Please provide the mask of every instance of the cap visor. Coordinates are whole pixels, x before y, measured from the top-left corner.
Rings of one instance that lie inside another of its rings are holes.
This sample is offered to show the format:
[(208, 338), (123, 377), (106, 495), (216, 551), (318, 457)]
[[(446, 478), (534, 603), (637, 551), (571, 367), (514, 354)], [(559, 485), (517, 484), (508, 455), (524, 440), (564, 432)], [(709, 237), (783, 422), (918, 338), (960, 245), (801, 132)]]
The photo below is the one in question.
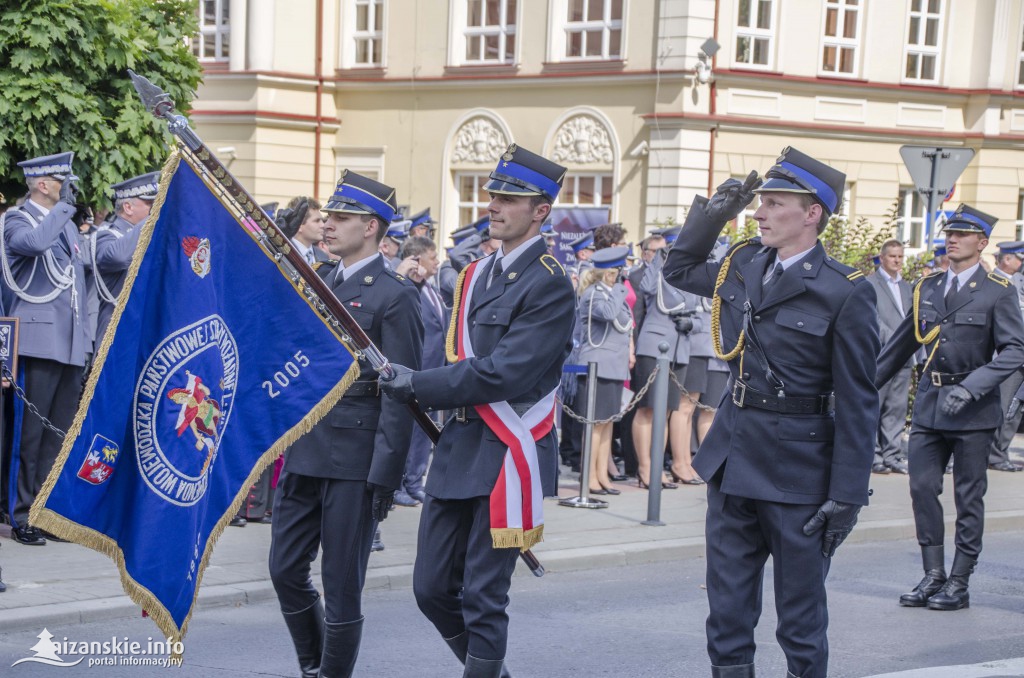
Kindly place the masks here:
[(507, 182), (495, 179), (491, 179), (483, 186), (484, 190), (493, 193), (509, 195), (520, 195), (527, 196), (542, 195), (539, 191), (532, 190)]
[(769, 179), (762, 184), (759, 188), (752, 191), (757, 194), (769, 192), (782, 192), (808, 194), (812, 194), (813, 192), (782, 178), (775, 177)]

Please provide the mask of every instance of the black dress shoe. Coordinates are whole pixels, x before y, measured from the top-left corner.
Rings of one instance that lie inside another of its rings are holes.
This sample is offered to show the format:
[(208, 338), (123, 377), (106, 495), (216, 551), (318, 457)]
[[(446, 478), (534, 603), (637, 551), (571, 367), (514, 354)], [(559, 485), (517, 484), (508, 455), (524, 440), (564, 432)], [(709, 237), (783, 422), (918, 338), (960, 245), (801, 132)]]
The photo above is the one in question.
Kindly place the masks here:
[(884, 464), (880, 463), (872, 465), (872, 473), (879, 474), (890, 474), (892, 471), (892, 469)]
[(609, 487), (604, 487), (602, 484), (602, 488), (605, 494), (610, 495), (621, 495), (621, 491), (615, 488)]
[(47, 541), (52, 541), (60, 543), (67, 543), (68, 540), (59, 537), (47, 531), (41, 529), (37, 531), (39, 531), (42, 536), (44, 536)]
[(907, 462), (900, 460), (898, 460), (886, 466), (893, 473), (905, 475), (909, 474), (909, 468)]
[(12, 528), (11, 533), (12, 538), (19, 543), (26, 545), (46, 545), (46, 539), (37, 529), (29, 526), (18, 528)]
[(611, 481), (616, 482), (621, 482), (629, 480), (629, 476), (622, 474), (617, 474), (615, 475), (610, 475), (609, 477)]
[(248, 521), (244, 518), (237, 515), (229, 522), (229, 526), (238, 527), (244, 527)]
[(385, 546), (382, 540), (380, 528), (377, 528), (374, 534), (373, 540), (371, 546), (371, 552), (377, 552), (385, 550)]
[(987, 467), (991, 470), (994, 470), (1006, 472), (1019, 472), (1023, 469), (1009, 460), (995, 464), (991, 464)]
[(611, 494), (607, 489), (602, 488), (600, 489), (588, 489), (588, 495), (607, 495)]

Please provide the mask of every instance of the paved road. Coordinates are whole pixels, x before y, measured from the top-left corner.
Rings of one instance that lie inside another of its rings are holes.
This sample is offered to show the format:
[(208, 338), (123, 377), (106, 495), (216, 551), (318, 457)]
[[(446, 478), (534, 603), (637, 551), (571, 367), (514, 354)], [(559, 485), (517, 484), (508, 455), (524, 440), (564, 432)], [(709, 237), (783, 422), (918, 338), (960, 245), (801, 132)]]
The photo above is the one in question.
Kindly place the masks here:
[[(916, 545), (907, 541), (842, 546), (830, 576), (832, 677), (967, 678), (1024, 676), (1024, 566), (1019, 558), (1024, 546), (1024, 530), (988, 536), (982, 566), (972, 581), (972, 608), (963, 612), (945, 613), (897, 607), (896, 598), (920, 578)], [(551, 574), (543, 579), (516, 578), (512, 598), (513, 625), (509, 662), (515, 676), (707, 677), (703, 622), (707, 611), (702, 558)], [(186, 640), (185, 677), (296, 676), (293, 652), (274, 601), (243, 606), (198, 609)], [(409, 589), (371, 591), (365, 596), (366, 628), (357, 676), (439, 678), (461, 675), (455, 660), (416, 609)], [(164, 674), (165, 669), (130, 667), (59, 668), (26, 663), (10, 668), (16, 660), (32, 656), (38, 630), (0, 634), (0, 674), (11, 678), (83, 674), (134, 678)], [(149, 619), (132, 618), (50, 628), (56, 640), (101, 641), (114, 637), (144, 642), (157, 631)], [(784, 658), (774, 640), (774, 611), (770, 590), (765, 597), (765, 612), (758, 633), (758, 671), (761, 676), (785, 676)], [(989, 662), (989, 667), (966, 666)]]

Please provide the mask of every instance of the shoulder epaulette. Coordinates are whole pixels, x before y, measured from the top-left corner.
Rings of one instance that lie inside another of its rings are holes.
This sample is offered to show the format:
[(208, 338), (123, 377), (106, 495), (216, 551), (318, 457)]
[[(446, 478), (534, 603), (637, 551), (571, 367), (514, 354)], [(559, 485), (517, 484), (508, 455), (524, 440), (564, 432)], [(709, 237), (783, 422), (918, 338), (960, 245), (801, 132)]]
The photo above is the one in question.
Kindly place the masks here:
[(413, 283), (405, 276), (398, 273), (389, 267), (385, 267), (385, 273), (396, 280), (404, 284), (412, 285)]
[(754, 237), (742, 240), (732, 245), (727, 251), (725, 255), (727, 257), (731, 256), (733, 253), (742, 248), (749, 245), (760, 245), (761, 243), (760, 237)]
[(864, 274), (859, 270), (851, 273), (846, 276), (848, 280), (854, 280), (858, 278), (864, 277)]
[(545, 254), (540, 257), (540, 261), (545, 267), (551, 275), (565, 275), (565, 270), (559, 262), (551, 254)]
[(336, 266), (338, 262), (334, 260), (330, 260), (326, 261), (317, 261), (312, 264), (313, 271), (319, 271), (320, 268), (326, 266), (330, 268)]
[(988, 273), (987, 277), (995, 282), (999, 284), (1003, 287), (1008, 287), (1010, 282), (1011, 281), (1001, 276), (997, 275), (993, 273)]
[(826, 256), (824, 260), (824, 264), (843, 275), (846, 279), (855, 284), (862, 282), (865, 278), (864, 274), (859, 270), (845, 264), (830, 256)]

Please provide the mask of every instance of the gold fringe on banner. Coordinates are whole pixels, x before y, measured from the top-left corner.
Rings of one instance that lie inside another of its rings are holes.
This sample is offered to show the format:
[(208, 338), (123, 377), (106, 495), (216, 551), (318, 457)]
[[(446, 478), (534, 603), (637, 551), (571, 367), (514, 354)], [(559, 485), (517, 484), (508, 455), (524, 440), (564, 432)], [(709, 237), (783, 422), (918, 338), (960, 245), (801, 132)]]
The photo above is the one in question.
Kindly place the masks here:
[(543, 540), (544, 525), (540, 525), (528, 530), (524, 530), (521, 528), (491, 528), (490, 531), (492, 538), (492, 547), (496, 549), (507, 548), (518, 548), (524, 552)]
[[(182, 159), (207, 183), (213, 193), (235, 217), (240, 227), (249, 235), (253, 235), (242, 222), (243, 213), (236, 203), (225, 201), (226, 194), (211, 187), (208, 171), (181, 149), (173, 151), (163, 167), (158, 195), (149, 218), (142, 226), (143, 230), (110, 322), (99, 349), (74, 420), (64, 440), (60, 454), (30, 511), (30, 523), (59, 537), (107, 555), (116, 563), (124, 592), (152, 618), (164, 636), (174, 642), (182, 641), (186, 634), (198, 597), (204, 573), (216, 543), (227, 525), (240, 509), (251, 487), (268, 467), (293, 443), (311, 430), (314, 425), (329, 412), (360, 374), (358, 363), (350, 346), (341, 342), (353, 357), (353, 362), (343, 377), (310, 412), (263, 453), (229, 507), (211, 531), (197, 570), (195, 593), (187, 616), (179, 628), (166, 608), (151, 591), (134, 580), (127, 572), (124, 554), (117, 542), (108, 536), (73, 521), (47, 508), (46, 503), (68, 459), (71, 449), (79, 435), (118, 324), (128, 300), (142, 262), (151, 244), (154, 229), (165, 201), (169, 185)], [(301, 293), (299, 286), (290, 280), (277, 261), (283, 276)], [(268, 259), (275, 260), (267, 250), (262, 250)], [(304, 294), (303, 299), (316, 311)], [(317, 314), (329, 329), (330, 324)]]

